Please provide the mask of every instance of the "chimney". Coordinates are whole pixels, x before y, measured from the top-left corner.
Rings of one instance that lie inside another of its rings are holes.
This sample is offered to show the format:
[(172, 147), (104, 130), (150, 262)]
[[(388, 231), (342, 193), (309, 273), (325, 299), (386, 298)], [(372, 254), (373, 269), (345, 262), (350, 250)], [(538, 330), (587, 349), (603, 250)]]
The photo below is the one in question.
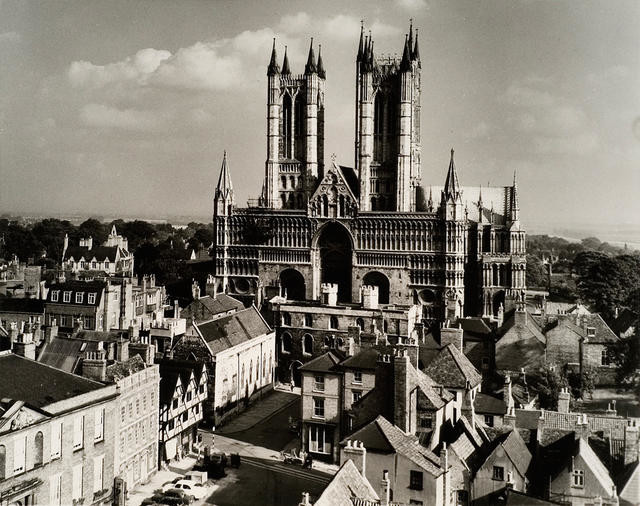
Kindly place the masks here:
[(75, 334), (83, 330), (83, 322), (82, 317), (79, 317), (74, 320), (73, 334)]
[(16, 342), (18, 338), (19, 332), (18, 326), (16, 322), (10, 322), (9, 329), (9, 333), (10, 343), (12, 343)]
[(503, 390), (503, 401), (508, 411), (510, 407), (514, 407), (514, 401), (512, 395), (512, 384), (511, 380), (510, 375), (506, 374), (505, 378)]
[[(351, 357), (355, 355), (355, 349), (356, 347), (355, 340), (354, 336), (350, 332), (347, 339), (348, 343), (347, 354), (347, 356)], [(359, 331), (359, 327), (356, 327), (357, 331)], [(353, 329), (349, 326), (349, 330)]]
[(557, 408), (559, 412), (564, 413), (569, 413), (570, 405), (570, 393), (568, 387), (563, 387), (558, 395), (558, 403)]
[(348, 440), (346, 446), (342, 450), (342, 455), (341, 462), (351, 459), (362, 476), (366, 479), (366, 449), (364, 446), (363, 442), (355, 440)]
[(154, 361), (155, 353), (155, 346), (151, 344), (142, 343), (138, 342), (136, 343), (130, 342), (128, 348), (130, 358), (136, 355), (140, 355), (141, 357), (147, 365), (153, 365)]
[(503, 420), (503, 424), (506, 426), (510, 426), (514, 428), (515, 430), (516, 426), (516, 418), (515, 409), (512, 405), (508, 410), (506, 414), (504, 415)]
[(307, 492), (303, 492), (302, 495), (302, 500), (299, 504), (299, 506), (312, 506), (312, 504), (310, 501), (309, 493)]
[(516, 309), (514, 317), (514, 324), (518, 327), (522, 327), (526, 325), (527, 321), (527, 315), (524, 301), (518, 300), (516, 302)]
[(116, 344), (117, 348), (116, 349), (116, 360), (119, 362), (126, 362), (129, 358), (129, 341), (121, 338)]
[(460, 352), (463, 352), (463, 329), (459, 327), (455, 328), (449, 326), (441, 328), (441, 346), (444, 347), (452, 343)]
[(13, 352), (17, 355), (21, 356), (28, 359), (35, 360), (36, 358), (36, 345), (33, 339), (33, 334), (31, 330), (30, 326), (26, 326), (23, 333), (18, 335), (16, 341), (13, 342)]
[(321, 300), (322, 304), (330, 306), (337, 306), (338, 285), (334, 283), (321, 283), (321, 294), (322, 298)]
[(92, 351), (86, 352), (82, 364), (82, 375), (87, 378), (102, 382), (106, 381), (106, 368), (107, 362), (105, 352), (101, 348), (102, 344), (100, 341), (98, 344), (99, 349), (96, 351)]
[(194, 280), (192, 280), (192, 297), (195, 301), (196, 300), (200, 299), (200, 289), (198, 281)]
[(51, 322), (50, 326), (46, 327), (45, 330), (45, 343), (49, 343), (51, 342), (53, 338), (57, 337), (58, 333), (58, 327), (56, 319), (52, 319)]
[(544, 430), (545, 430), (545, 424), (544, 409), (542, 409), (540, 413), (540, 415), (537, 421), (537, 426), (536, 437), (537, 447), (539, 447), (541, 442), (542, 442)]
[(361, 290), (362, 304), (364, 309), (378, 309), (379, 301), (379, 287), (374, 285), (362, 285)]
[(623, 463), (626, 466), (637, 461), (639, 457), (639, 428), (635, 420), (629, 420), (627, 425), (624, 430), (624, 440)]
[[(178, 299), (175, 299), (174, 302), (174, 318), (176, 319), (180, 318), (181, 309), (180, 308), (178, 301)], [(215, 299), (215, 294), (214, 297)]]
[(382, 493), (380, 498), (381, 506), (390, 506), (390, 485), (389, 474), (388, 470), (383, 470), (383, 477), (381, 481), (381, 489)]
[(140, 329), (137, 325), (131, 325), (128, 330), (128, 336), (131, 343), (139, 342), (140, 332), (139, 333)]
[(404, 350), (398, 350), (394, 360), (394, 424), (407, 434), (411, 434), (415, 432), (416, 422), (417, 417), (416, 410), (417, 406), (413, 405), (416, 400), (416, 396), (411, 396), (412, 387), (410, 375), (410, 364), (409, 357)]
[(576, 427), (575, 429), (577, 438), (582, 438), (588, 440), (590, 433), (588, 418), (586, 414), (581, 414), (578, 418), (576, 423)]
[(440, 451), (440, 465), (444, 472), (443, 487), (443, 497), (445, 501), (444, 504), (448, 504), (447, 498), (449, 498), (451, 494), (451, 489), (449, 468), (448, 455), (448, 449), (446, 443), (447, 442), (443, 442), (442, 447)]

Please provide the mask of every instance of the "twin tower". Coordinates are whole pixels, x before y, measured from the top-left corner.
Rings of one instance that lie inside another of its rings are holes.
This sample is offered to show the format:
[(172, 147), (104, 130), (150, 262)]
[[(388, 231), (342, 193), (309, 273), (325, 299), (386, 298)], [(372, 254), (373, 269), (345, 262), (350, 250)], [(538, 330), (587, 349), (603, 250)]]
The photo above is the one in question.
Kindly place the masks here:
[[(416, 210), (416, 196), (421, 177), (420, 170), (420, 71), (421, 67), (417, 31), (414, 37), (412, 25), (405, 38), (402, 56), (374, 56), (374, 40), (361, 29), (356, 66), (355, 170), (359, 183), (358, 205), (360, 211), (389, 211), (408, 212)], [(274, 44), (268, 69), (267, 132), (267, 156), (265, 176), (260, 205), (275, 209), (307, 209), (308, 201), (324, 174), (324, 136), (325, 90), (326, 76), (320, 46), (316, 58), (312, 40), (303, 74), (292, 74), (286, 50), (280, 67)]]

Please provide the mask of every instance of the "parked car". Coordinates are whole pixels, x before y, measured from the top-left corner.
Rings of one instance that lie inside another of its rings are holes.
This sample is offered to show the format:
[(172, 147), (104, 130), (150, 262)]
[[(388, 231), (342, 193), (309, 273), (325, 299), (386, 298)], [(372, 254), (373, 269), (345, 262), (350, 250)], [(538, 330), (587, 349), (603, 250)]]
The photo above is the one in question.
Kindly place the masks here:
[(161, 501), (163, 504), (174, 505), (187, 505), (194, 501), (195, 497), (187, 493), (183, 490), (172, 488), (165, 491), (163, 497)]
[(184, 491), (186, 494), (194, 496), (197, 499), (202, 499), (206, 495), (206, 491), (202, 484), (197, 483), (191, 480), (185, 479), (180, 479), (172, 483), (168, 484), (163, 487), (163, 490), (168, 490), (175, 489)]

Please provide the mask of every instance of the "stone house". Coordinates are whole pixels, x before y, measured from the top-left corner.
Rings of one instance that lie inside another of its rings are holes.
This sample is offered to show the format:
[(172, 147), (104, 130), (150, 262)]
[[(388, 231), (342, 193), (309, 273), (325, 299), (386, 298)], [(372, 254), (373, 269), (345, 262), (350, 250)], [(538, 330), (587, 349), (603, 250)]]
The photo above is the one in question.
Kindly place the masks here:
[(113, 495), (117, 405), (118, 394), (116, 385), (107, 385), (71, 374), (5, 351), (0, 353), (0, 475), (0, 500), (3, 504), (49, 504), (54, 506), (72, 504), (111, 504), (120, 500)]
[(72, 276), (85, 274), (89, 272), (94, 273), (102, 273), (108, 276), (133, 276), (134, 266), (134, 254), (128, 250), (128, 240), (118, 233), (114, 224), (105, 242), (102, 246), (94, 246), (92, 237), (80, 239), (78, 246), (69, 246), (69, 236), (65, 235), (63, 247), (62, 264), (62, 270)]

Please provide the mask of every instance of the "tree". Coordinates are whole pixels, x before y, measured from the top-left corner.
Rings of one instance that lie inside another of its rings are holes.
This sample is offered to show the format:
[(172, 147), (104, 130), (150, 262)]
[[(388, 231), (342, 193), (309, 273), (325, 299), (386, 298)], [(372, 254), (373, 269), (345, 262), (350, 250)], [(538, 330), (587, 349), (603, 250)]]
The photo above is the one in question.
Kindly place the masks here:
[(93, 237), (93, 245), (102, 245), (106, 240), (108, 233), (106, 225), (93, 218), (89, 218), (78, 226), (75, 236), (78, 238), (84, 238)]
[(535, 255), (529, 254), (527, 255), (526, 274), (527, 286), (532, 287), (537, 287), (539, 288), (547, 286), (547, 266), (542, 263), (542, 261)]
[(532, 374), (530, 382), (533, 388), (537, 390), (540, 407), (544, 409), (557, 409), (558, 397), (561, 388), (568, 386), (567, 378), (559, 372), (557, 368), (552, 367), (548, 365), (543, 365)]
[(596, 369), (592, 367), (585, 367), (582, 371), (566, 370), (565, 374), (567, 383), (571, 389), (571, 394), (573, 399), (584, 399), (587, 395), (591, 395), (595, 387), (598, 377), (598, 373)]

